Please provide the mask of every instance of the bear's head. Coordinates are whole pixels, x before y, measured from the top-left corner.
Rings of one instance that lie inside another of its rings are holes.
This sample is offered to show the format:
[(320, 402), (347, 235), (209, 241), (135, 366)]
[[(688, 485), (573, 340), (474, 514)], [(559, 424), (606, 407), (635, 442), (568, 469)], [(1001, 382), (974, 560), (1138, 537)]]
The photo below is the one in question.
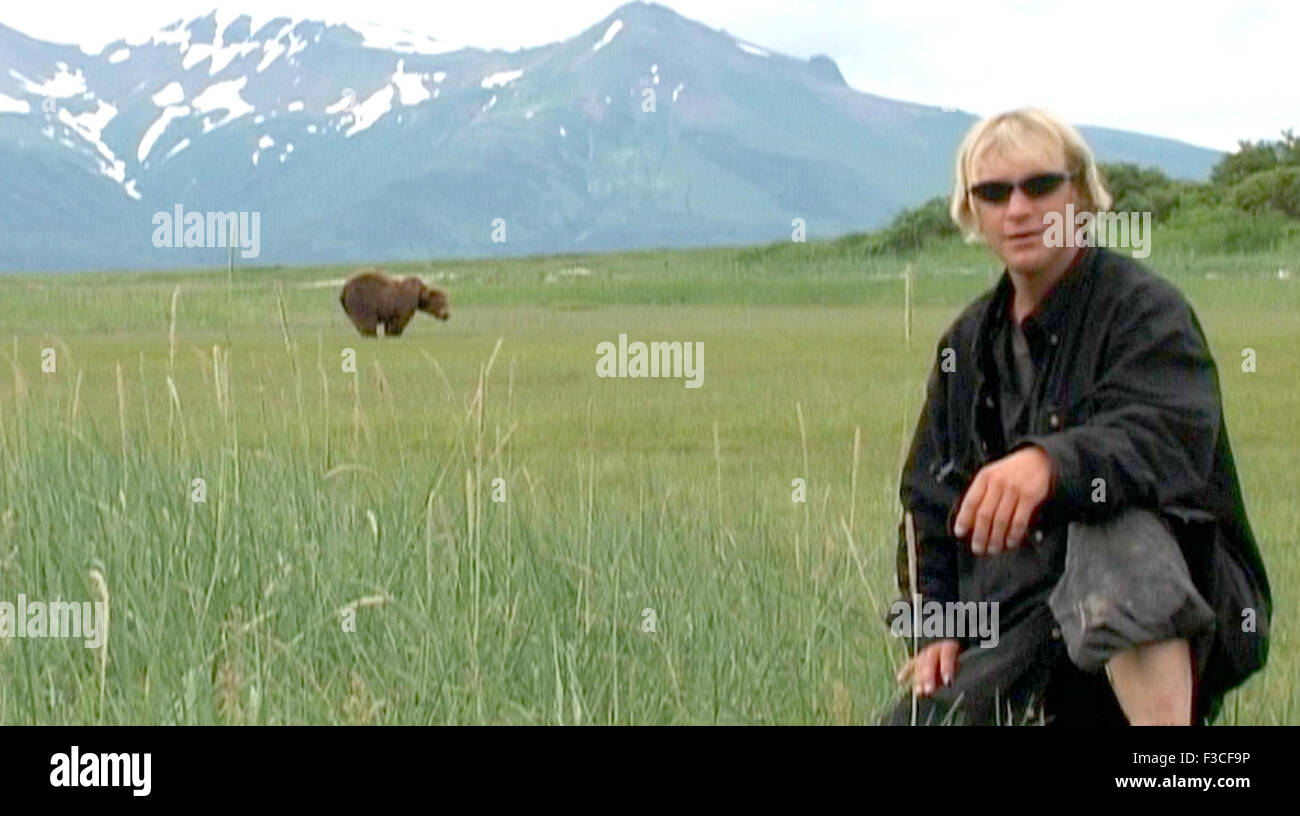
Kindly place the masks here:
[(431, 314), (441, 320), (447, 320), (449, 316), (449, 303), (447, 293), (439, 288), (426, 286), (421, 283), (418, 308)]

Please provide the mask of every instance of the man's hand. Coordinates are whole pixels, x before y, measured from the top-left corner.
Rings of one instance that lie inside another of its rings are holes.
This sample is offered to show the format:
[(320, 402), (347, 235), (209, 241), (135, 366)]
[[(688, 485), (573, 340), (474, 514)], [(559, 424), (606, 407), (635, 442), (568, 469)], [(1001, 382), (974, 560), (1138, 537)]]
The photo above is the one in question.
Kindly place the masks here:
[(1054, 486), (1055, 470), (1052, 460), (1042, 448), (1031, 444), (989, 464), (979, 470), (962, 500), (955, 523), (954, 534), (960, 538), (971, 532), (971, 550), (976, 555), (994, 555), (1018, 548), (1023, 541), (1033, 513), (1050, 494)]
[(921, 649), (914, 657), (908, 659), (900, 669), (896, 677), (898, 683), (905, 684), (910, 677), (914, 691), (918, 697), (928, 696), (933, 693), (939, 681), (946, 685), (950, 684), (956, 673), (959, 642), (953, 639), (946, 639), (934, 642)]

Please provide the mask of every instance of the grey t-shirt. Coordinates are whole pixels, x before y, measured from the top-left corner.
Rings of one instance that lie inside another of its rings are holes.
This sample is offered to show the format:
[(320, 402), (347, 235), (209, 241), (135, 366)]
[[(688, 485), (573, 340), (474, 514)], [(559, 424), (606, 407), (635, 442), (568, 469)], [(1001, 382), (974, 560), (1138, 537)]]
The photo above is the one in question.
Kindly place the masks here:
[(1005, 442), (1009, 445), (1017, 436), (1025, 434), (1028, 413), (1025, 409), (1032, 395), (1037, 369), (1029, 343), (1021, 327), (1009, 317), (1001, 324), (996, 341), (996, 359), (1000, 384), (1000, 411)]

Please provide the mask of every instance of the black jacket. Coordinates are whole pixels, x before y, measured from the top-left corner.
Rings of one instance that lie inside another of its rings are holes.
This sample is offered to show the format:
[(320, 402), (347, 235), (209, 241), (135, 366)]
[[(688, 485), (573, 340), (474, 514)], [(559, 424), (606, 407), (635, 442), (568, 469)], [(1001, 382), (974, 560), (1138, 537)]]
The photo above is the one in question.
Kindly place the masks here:
[[(1218, 375), (1199, 322), (1189, 304), (1173, 286), (1138, 263), (1101, 248), (1086, 249), (1023, 325), (1041, 365), (1028, 405), (1027, 435), (1003, 440), (992, 342), (997, 320), (1004, 320), (1014, 291), (1009, 272), (961, 313), (938, 343), (924, 404), (901, 479), (900, 500), (915, 518), (919, 589), (925, 601), (1000, 601), (1002, 626), (1012, 625), (1027, 603), (1039, 603), (1062, 573), (1067, 523), (1103, 520), (1132, 505), (1156, 510), (1185, 535), (1179, 535), (1194, 581), (1227, 624), (1240, 623), (1240, 606), (1230, 622), (1224, 619), (1242, 599), (1226, 596), (1223, 553), (1229, 554), (1250, 586), (1236, 582), (1241, 594), (1254, 597), (1265, 635), (1254, 658), (1262, 664), (1272, 600), (1267, 579), (1246, 514), (1222, 411)], [(951, 534), (960, 500), (980, 466), (1028, 444), (1041, 445), (1057, 466), (1057, 485), (1031, 521), (1030, 536), (1019, 550), (977, 559)], [(899, 521), (899, 591), (909, 597), (904, 523)], [(1223, 681), (1229, 688), (1244, 677)]]

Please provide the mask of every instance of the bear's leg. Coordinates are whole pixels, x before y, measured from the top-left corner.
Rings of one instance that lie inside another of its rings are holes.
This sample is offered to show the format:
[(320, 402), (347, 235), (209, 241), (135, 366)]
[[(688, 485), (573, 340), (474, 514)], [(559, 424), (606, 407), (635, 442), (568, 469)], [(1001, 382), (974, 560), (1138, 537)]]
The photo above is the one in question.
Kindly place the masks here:
[(413, 311), (396, 315), (385, 321), (385, 336), (400, 336), (413, 315)]
[(369, 315), (361, 317), (355, 317), (350, 315), (349, 317), (360, 334), (373, 337), (377, 335), (377, 318), (373, 315)]

